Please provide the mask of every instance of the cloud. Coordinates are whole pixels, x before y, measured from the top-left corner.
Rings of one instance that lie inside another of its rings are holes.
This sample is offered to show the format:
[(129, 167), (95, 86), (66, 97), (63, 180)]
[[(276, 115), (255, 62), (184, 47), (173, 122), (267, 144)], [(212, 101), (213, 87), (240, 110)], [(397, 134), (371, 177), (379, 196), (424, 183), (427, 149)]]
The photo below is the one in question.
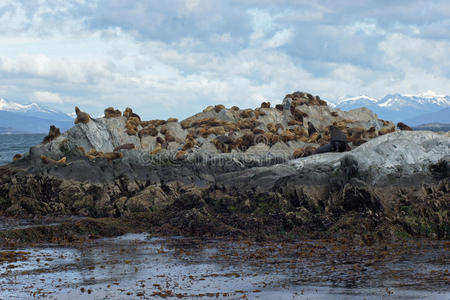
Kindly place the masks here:
[(433, 90), (441, 94), (449, 94), (450, 62), (448, 57), (450, 38), (449, 32), (450, 6), (447, 1), (362, 1), (322, 0), (318, 1), (258, 0), (242, 0), (220, 1), (196, 0), (140, 1), (125, 2), (117, 0), (29, 1), (5, 0), (0, 3), (0, 43), (2, 47), (0, 55), (0, 96), (26, 102), (31, 98), (49, 102), (65, 111), (72, 111), (75, 104), (97, 116), (109, 105), (122, 109), (130, 105), (145, 118), (186, 117), (211, 104), (219, 103), (249, 107), (258, 105), (262, 100), (281, 101), (284, 95), (296, 90), (305, 90), (331, 101), (343, 95), (363, 93), (377, 98), (393, 92), (412, 93)]
[(31, 99), (37, 102), (53, 104), (61, 104), (64, 102), (63, 101), (59, 95), (55, 93), (44, 91), (37, 91), (33, 93)]

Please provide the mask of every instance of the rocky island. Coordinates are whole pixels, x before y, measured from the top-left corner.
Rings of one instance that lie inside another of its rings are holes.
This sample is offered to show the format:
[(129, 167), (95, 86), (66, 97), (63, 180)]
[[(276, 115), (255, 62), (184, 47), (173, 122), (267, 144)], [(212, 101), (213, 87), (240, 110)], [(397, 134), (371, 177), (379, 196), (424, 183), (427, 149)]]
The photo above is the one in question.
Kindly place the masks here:
[[(301, 91), (286, 95), (281, 104), (262, 103), (257, 109), (226, 108), (222, 105), (209, 106), (201, 112), (180, 122), (176, 119), (144, 121), (130, 107), (123, 112), (107, 107), (103, 118), (94, 118), (76, 108), (77, 117), (75, 126), (63, 133), (53, 126), (42, 143), (31, 148), (28, 153), (16, 155), (12, 164), (0, 167), (0, 216), (50, 221), (61, 217), (65, 221), (57, 224), (17, 228), (0, 232), (1, 244), (46, 241), (72, 241), (84, 236), (112, 236), (130, 232), (151, 232), (156, 234), (207, 237), (242, 237), (258, 239), (302, 239), (344, 238), (359, 241), (369, 245), (379, 240), (388, 241), (422, 237), (434, 239), (449, 239), (450, 175), (450, 135), (423, 131), (413, 131), (406, 125), (378, 119), (377, 115), (366, 108), (344, 111), (330, 107), (319, 97)], [(343, 138), (344, 148), (333, 146), (333, 131), (339, 132)]]

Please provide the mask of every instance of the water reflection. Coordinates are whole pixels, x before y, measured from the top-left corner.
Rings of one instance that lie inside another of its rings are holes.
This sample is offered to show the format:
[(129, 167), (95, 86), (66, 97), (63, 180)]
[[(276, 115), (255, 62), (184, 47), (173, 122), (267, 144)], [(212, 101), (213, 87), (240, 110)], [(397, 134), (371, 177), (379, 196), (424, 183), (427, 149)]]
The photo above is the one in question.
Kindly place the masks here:
[(184, 238), (155, 238), (145, 234), (128, 234), (121, 237), (104, 239), (77, 244), (72, 247), (47, 247), (23, 249), (25, 260), (0, 264), (0, 298), (24, 299), (34, 295), (57, 299), (153, 299), (158, 297), (177, 298), (201, 298), (205, 297), (233, 299), (241, 298), (282, 299), (295, 299), (305, 297), (309, 299), (337, 298), (348, 299), (377, 299), (384, 297), (411, 299), (415, 298), (448, 299), (450, 295), (448, 266), (449, 262), (449, 242), (428, 242), (380, 247), (375, 249), (321, 241), (308, 241), (296, 243), (256, 243), (249, 241), (221, 241)]

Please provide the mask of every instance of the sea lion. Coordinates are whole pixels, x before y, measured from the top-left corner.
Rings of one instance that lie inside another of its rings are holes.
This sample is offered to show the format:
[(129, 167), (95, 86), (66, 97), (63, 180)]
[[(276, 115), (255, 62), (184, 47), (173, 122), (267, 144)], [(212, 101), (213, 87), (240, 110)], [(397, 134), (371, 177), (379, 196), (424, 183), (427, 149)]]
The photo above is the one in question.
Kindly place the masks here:
[(162, 151), (162, 147), (161, 143), (157, 143), (155, 147), (151, 153), (153, 155), (154, 155)]
[(131, 108), (127, 107), (124, 112), (123, 115), (124, 116), (127, 118), (134, 117), (139, 119), (140, 120), (141, 120), (140, 116), (134, 113)]
[(77, 116), (77, 117), (74, 122), (76, 124), (80, 123), (87, 124), (91, 119), (91, 118), (88, 113), (80, 111), (81, 110), (77, 107), (75, 107), (75, 112)]
[(154, 126), (150, 126), (142, 129), (138, 132), (138, 136), (141, 138), (149, 135), (154, 137), (158, 135), (158, 131)]
[(347, 150), (348, 144), (347, 139), (344, 133), (338, 128), (332, 125), (329, 128), (331, 139), (330, 143), (320, 146), (315, 152), (316, 154), (320, 153), (331, 152), (343, 152)]
[(13, 162), (21, 159), (23, 156), (22, 154), (15, 154), (13, 158)]
[(214, 126), (216, 127), (212, 127), (208, 128), (208, 132), (209, 134), (213, 134), (217, 136), (221, 135), (225, 135), (225, 128), (222, 126)]
[(284, 110), (284, 108), (282, 104), (276, 104), (275, 107), (277, 110), (282, 111)]
[(185, 151), (178, 151), (175, 155), (175, 159), (178, 160), (183, 160), (185, 155)]
[(102, 154), (98, 157), (106, 159), (109, 161), (117, 159), (123, 158), (123, 153), (117, 152), (109, 152)]
[(379, 135), (382, 135), (394, 132), (395, 131), (395, 127), (385, 127), (381, 128), (378, 132)]
[(53, 125), (51, 125), (49, 131), (48, 135), (44, 138), (42, 143), (44, 144), (48, 143), (53, 140), (60, 136), (61, 135), (60, 130), (61, 129), (57, 128)]
[(224, 144), (232, 144), (233, 142), (233, 138), (229, 136), (221, 135), (220, 135), (216, 137), (216, 140)]
[(214, 106), (210, 105), (209, 106), (205, 108), (202, 112), (206, 113), (207, 112), (214, 110)]
[(334, 117), (337, 117), (338, 115), (338, 113), (334, 111), (329, 113)]
[(316, 148), (311, 146), (308, 146), (304, 148), (299, 148), (294, 151), (293, 156), (294, 159), (298, 158), (305, 157), (312, 155), (316, 150)]
[(175, 137), (171, 134), (168, 132), (166, 132), (165, 136), (164, 134), (166, 143), (173, 142), (175, 141)]
[(177, 123), (175, 122), (178, 122), (178, 119), (176, 118), (168, 118), (167, 122), (169, 123), (173, 122)]
[(230, 109), (233, 111), (238, 111), (241, 109), (237, 106), (232, 106)]
[(271, 104), (270, 102), (262, 102), (261, 104), (261, 108), (270, 108)]
[(129, 144), (125, 144), (115, 147), (113, 151), (116, 152), (120, 150), (130, 150), (135, 149), (135, 144), (127, 143)]
[(313, 133), (317, 132), (317, 130), (313, 124), (311, 123), (313, 122), (308, 121), (308, 134), (310, 137)]
[(187, 119), (182, 121), (181, 120), (180, 124), (183, 129), (187, 129), (193, 126), (191, 126), (192, 121)]
[(43, 155), (40, 156), (40, 157), (43, 163), (48, 164), (65, 164), (66, 162), (66, 157), (64, 157), (59, 160), (55, 160), (50, 158)]
[(403, 122), (399, 122), (398, 124), (397, 122), (397, 126), (400, 130), (405, 131), (412, 131), (413, 129), (404, 123)]
[(240, 111), (240, 117), (243, 118), (251, 118), (252, 116), (253, 110), (251, 109), (247, 109)]
[(114, 107), (109, 107), (104, 110), (104, 114), (105, 118), (112, 118), (121, 117), (122, 115), (121, 111), (113, 108)]
[(309, 138), (307, 142), (310, 143), (316, 143), (321, 137), (320, 133), (318, 132), (314, 132)]
[(308, 114), (295, 108), (294, 106), (291, 106), (290, 111), (296, 121), (303, 122), (303, 118), (306, 117), (308, 117)]
[(221, 104), (217, 104), (219, 105), (215, 105), (214, 108), (215, 112), (218, 113), (222, 110), (225, 109), (225, 106)]
[(331, 137), (330, 145), (331, 143), (335, 149), (335, 151), (340, 152), (344, 152), (346, 149), (348, 144), (347, 139), (347, 138), (343, 132), (343, 131), (338, 128), (334, 126), (330, 126), (329, 128)]

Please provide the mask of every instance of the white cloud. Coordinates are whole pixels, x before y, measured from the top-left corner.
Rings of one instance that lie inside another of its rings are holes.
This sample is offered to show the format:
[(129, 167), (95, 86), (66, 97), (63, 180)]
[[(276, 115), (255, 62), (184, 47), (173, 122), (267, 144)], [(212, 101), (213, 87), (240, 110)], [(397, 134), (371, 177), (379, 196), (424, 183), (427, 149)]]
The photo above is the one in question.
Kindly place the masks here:
[[(74, 103), (97, 116), (108, 106), (124, 107), (131, 106), (145, 118), (185, 117), (210, 104), (219, 103), (249, 107), (256, 106), (264, 99), (277, 103), (286, 94), (296, 90), (304, 90), (331, 100), (343, 95), (364, 93), (379, 98), (390, 92), (415, 93), (430, 89), (443, 94), (449, 94), (450, 79), (449, 41), (428, 39), (419, 36), (423, 29), (420, 24), (385, 24), (377, 20), (377, 11), (355, 13), (336, 6), (307, 1), (286, 2), (248, 0), (224, 2), (214, 5), (211, 1), (183, 0), (168, 1), (167, 5), (138, 3), (126, 9), (120, 1), (77, 1), (57, 1), (53, 6), (40, 1), (38, 7), (7, 1), (17, 8), (0, 15), (0, 22), (5, 25), (0, 29), (0, 96), (15, 100), (32, 98), (42, 102), (46, 101), (66, 111), (72, 111)], [(445, 36), (445, 30), (438, 31), (430, 27), (436, 36)]]
[(33, 93), (31, 99), (32, 97), (33, 101), (44, 103), (55, 104), (61, 104), (64, 102), (58, 94), (46, 91), (37, 91)]
[(267, 48), (277, 48), (282, 46), (286, 44), (292, 40), (293, 36), (293, 30), (292, 28), (290, 29), (284, 29), (277, 32), (273, 35), (273, 37), (266, 41), (265, 40), (264, 46)]

